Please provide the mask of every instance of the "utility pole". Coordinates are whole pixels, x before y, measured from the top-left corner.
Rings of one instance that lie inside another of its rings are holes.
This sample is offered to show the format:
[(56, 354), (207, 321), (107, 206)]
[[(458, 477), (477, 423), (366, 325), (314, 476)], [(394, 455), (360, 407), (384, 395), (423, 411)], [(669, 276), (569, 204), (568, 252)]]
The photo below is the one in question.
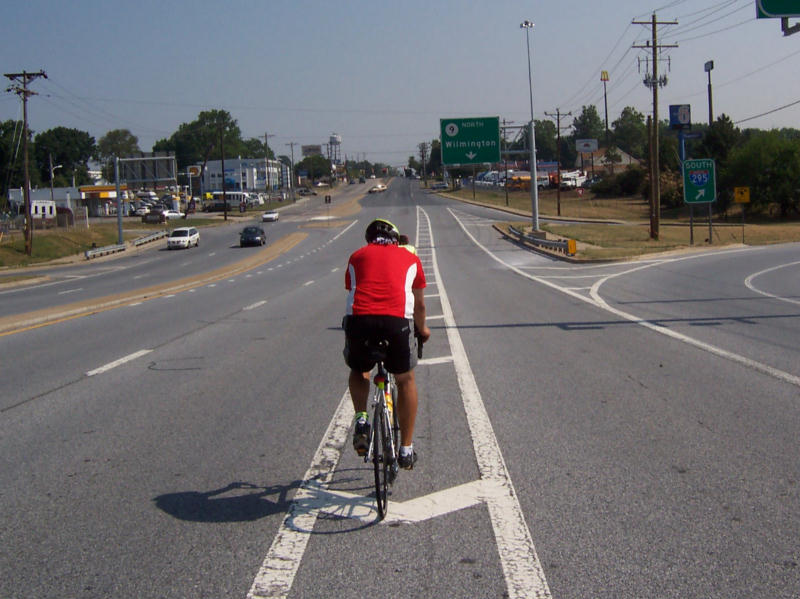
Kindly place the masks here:
[(571, 111), (562, 115), (558, 107), (555, 114), (545, 112), (546, 116), (552, 117), (556, 117), (557, 127), (557, 170), (558, 174), (557, 197), (557, 215), (561, 216), (561, 134), (560, 136), (561, 129), (560, 120), (562, 116), (572, 116)]
[(276, 135), (269, 135), (266, 131), (264, 135), (265, 141), (265, 148), (266, 170), (266, 190), (269, 195), (271, 195), (272, 190), (270, 172), (270, 163), (268, 139)]
[(41, 70), (35, 73), (29, 73), (25, 71), (21, 73), (7, 73), (3, 75), (14, 83), (6, 90), (15, 93), (21, 97), (23, 102), (23, 120), (24, 188), (23, 192), (25, 216), (25, 252), (29, 257), (32, 253), (32, 247), (33, 231), (31, 210), (28, 144), (27, 101), (30, 96), (38, 94), (28, 89), (28, 83), (39, 77), (47, 78), (46, 72)]
[(295, 201), (295, 186), (294, 163), (294, 145), (298, 145), (295, 141), (284, 144), (291, 147), (291, 153), (290, 176), (290, 187), (292, 195), (292, 201)]
[(222, 193), (224, 208), (224, 220), (227, 221), (228, 217), (226, 189), (225, 168), (224, 158), (225, 158), (224, 152), (223, 133), (222, 127), (220, 125), (219, 130), (220, 156), (221, 158), (222, 187)]
[(605, 144), (607, 151), (609, 147), (609, 129), (608, 114), (607, 91), (607, 83), (609, 80), (609, 76), (608, 71), (603, 70), (601, 73), (601, 80), (603, 84), (604, 90), (605, 121)]
[(504, 178), (505, 200), (505, 205), (509, 207), (508, 185), (507, 151), (507, 147), (506, 132), (508, 125), (512, 125), (515, 121), (508, 121), (505, 119), (503, 119), (502, 134), (503, 147), (504, 169), (505, 173)]
[(418, 149), (420, 150), (422, 162), (422, 170), (423, 186), (427, 188), (427, 178), (425, 165), (426, 163), (426, 158), (428, 147), (428, 142), (423, 142), (418, 145)]
[(677, 21), (658, 21), (654, 12), (650, 21), (632, 21), (632, 24), (645, 25), (650, 25), (652, 33), (652, 45), (649, 40), (645, 45), (634, 45), (633, 48), (652, 50), (652, 75), (648, 72), (644, 79), (644, 85), (652, 89), (653, 97), (653, 111), (651, 145), (652, 149), (651, 194), (653, 208), (655, 212), (654, 217), (651, 221), (651, 228), (650, 237), (655, 240), (659, 240), (660, 216), (660, 180), (659, 147), (658, 91), (659, 87), (667, 85), (667, 76), (658, 77), (659, 50), (667, 48), (677, 48), (677, 44), (667, 45), (658, 45), (657, 29), (658, 25), (678, 25)]

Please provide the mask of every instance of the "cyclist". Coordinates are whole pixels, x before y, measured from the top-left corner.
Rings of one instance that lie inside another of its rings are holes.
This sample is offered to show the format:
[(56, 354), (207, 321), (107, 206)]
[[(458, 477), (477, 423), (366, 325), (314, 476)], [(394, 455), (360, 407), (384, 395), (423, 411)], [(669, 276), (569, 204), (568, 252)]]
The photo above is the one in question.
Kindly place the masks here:
[(404, 234), (399, 234), (399, 246), (405, 249), (413, 254), (418, 254), (414, 245), (410, 244), (409, 237)]
[(350, 256), (345, 277), (345, 287), (348, 291), (346, 315), (344, 325), (346, 338), (344, 352), (345, 362), (350, 367), (349, 388), (356, 414), (353, 447), (362, 457), (368, 449), (370, 431), (366, 409), (369, 392), (370, 372), (376, 362), (369, 350), (369, 342), (386, 339), (389, 343), (385, 364), (387, 370), (394, 374), (398, 390), (397, 410), (401, 436), (399, 464), (404, 469), (412, 469), (417, 459), (412, 442), (418, 401), (414, 370), (417, 360), (415, 331), (423, 343), (429, 339), (430, 331), (425, 322), (426, 316), (423, 292), (427, 282), (418, 256), (398, 246), (399, 232), (396, 226), (384, 219), (376, 219), (370, 223), (365, 232), (367, 244)]

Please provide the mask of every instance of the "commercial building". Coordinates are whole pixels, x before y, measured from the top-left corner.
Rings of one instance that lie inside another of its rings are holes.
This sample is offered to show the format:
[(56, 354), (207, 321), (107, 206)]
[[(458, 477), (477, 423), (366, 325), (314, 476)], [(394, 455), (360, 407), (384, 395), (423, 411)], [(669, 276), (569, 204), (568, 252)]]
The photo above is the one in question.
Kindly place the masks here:
[[(226, 190), (237, 191), (271, 192), (290, 188), (290, 178), (289, 167), (276, 160), (267, 160), (263, 158), (235, 158), (233, 159), (225, 159), (225, 169), (224, 178)], [(205, 172), (201, 176), (203, 192), (208, 192), (222, 189), (223, 179), (222, 164), (220, 160), (207, 161)]]

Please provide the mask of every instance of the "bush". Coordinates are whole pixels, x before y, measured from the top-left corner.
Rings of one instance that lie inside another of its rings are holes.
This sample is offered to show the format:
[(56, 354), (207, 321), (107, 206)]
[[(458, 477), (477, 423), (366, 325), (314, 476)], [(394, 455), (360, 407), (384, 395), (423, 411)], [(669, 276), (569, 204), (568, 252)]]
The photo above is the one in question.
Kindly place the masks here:
[(617, 174), (606, 177), (592, 186), (592, 190), (597, 196), (606, 197), (613, 197), (634, 195), (642, 191), (646, 180), (646, 174), (645, 170), (637, 166), (633, 166)]

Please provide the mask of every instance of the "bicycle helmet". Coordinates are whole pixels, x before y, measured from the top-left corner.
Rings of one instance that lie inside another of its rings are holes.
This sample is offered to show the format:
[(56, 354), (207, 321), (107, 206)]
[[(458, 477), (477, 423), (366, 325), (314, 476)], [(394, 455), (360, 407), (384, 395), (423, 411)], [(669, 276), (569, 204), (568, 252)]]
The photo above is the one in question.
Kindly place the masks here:
[(388, 220), (382, 219), (374, 219), (368, 226), (365, 233), (365, 238), (368, 243), (380, 242), (381, 239), (385, 240), (390, 243), (397, 243), (400, 235), (398, 228)]

